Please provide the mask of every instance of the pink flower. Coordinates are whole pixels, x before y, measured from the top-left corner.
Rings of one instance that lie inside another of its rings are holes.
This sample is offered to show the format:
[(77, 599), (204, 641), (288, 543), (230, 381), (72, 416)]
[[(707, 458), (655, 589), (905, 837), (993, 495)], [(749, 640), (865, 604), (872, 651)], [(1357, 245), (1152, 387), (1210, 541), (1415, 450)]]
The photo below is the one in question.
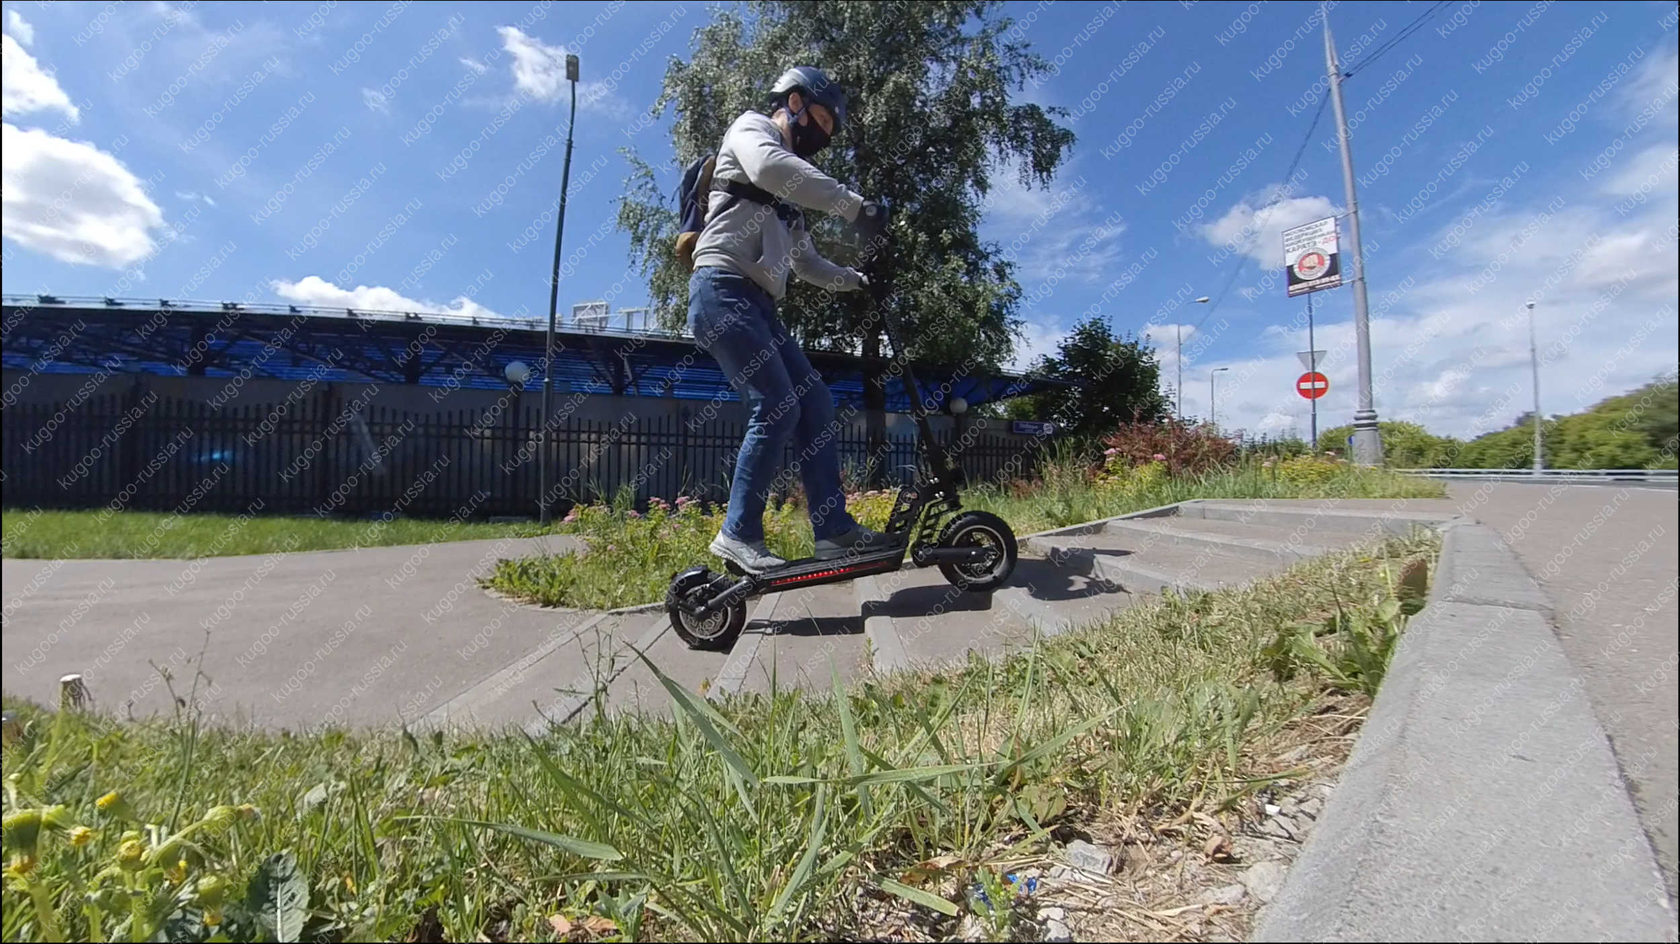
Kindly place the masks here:
[(642, 517), (641, 513), (633, 509), (628, 512), (628, 518), (638, 519)]
[(1108, 456), (1112, 456), (1116, 455), (1120, 452), (1117, 447), (1111, 447), (1106, 450), (1104, 454)]
[(1159, 453), (1155, 453), (1152, 457), (1154, 461), (1166, 461), (1167, 458), (1165, 454)]

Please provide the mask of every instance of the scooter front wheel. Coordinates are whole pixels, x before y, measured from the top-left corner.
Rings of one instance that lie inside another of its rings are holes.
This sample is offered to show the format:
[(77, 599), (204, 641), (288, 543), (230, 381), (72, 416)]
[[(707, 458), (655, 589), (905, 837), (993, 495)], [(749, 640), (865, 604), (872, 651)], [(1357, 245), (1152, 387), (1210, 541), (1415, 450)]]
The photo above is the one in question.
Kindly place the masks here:
[(714, 593), (712, 587), (716, 576), (701, 566), (674, 576), (667, 594), (667, 611), (675, 631), (690, 649), (721, 651), (730, 649), (744, 627), (746, 620), (746, 605), (744, 600), (738, 600), (723, 609), (701, 616), (693, 612)]
[(996, 515), (981, 511), (969, 511), (960, 515), (948, 524), (940, 536), (939, 545), (943, 547), (983, 547), (993, 551), (990, 561), (940, 565), (941, 572), (950, 583), (959, 589), (972, 592), (986, 592), (1003, 585), (1013, 572), (1019, 555), (1016, 538), (1008, 524)]

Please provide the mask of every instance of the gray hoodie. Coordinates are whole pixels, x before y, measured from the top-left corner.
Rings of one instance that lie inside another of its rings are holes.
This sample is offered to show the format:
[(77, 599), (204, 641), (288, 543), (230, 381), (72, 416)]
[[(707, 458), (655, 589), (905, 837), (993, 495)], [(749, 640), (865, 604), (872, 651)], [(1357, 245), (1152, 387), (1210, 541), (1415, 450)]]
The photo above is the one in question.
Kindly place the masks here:
[[(776, 301), (785, 297), (789, 269), (809, 283), (837, 290), (857, 290), (858, 271), (832, 263), (818, 255), (801, 218), (790, 228), (777, 217), (773, 208), (739, 197), (721, 214), (717, 212), (729, 199), (729, 195), (714, 185), (708, 208), (707, 223), (696, 244), (693, 259), (695, 269), (705, 266), (721, 267), (753, 279)], [(714, 171), (714, 181), (733, 180), (754, 184), (786, 203), (839, 215), (853, 223), (864, 199), (787, 149), (777, 124), (763, 114), (748, 111), (732, 123), (722, 143)]]

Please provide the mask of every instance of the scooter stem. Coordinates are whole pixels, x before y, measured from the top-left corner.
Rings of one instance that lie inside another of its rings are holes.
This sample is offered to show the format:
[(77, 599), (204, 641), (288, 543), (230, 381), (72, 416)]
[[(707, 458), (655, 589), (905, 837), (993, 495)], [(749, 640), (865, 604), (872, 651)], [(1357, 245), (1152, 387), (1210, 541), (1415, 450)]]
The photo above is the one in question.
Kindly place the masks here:
[(935, 440), (928, 422), (926, 404), (901, 341), (902, 329), (895, 312), (884, 301), (892, 293), (885, 280), (879, 278), (876, 262), (886, 236), (884, 231), (868, 243), (864, 258), (864, 267), (869, 276), (870, 295), (876, 312), (881, 315), (886, 334), (893, 352), (893, 361), (897, 369), (901, 371), (911, 398), (913, 419), (917, 425), (919, 435), (936, 476), (946, 480), (952, 469), (949, 455)]

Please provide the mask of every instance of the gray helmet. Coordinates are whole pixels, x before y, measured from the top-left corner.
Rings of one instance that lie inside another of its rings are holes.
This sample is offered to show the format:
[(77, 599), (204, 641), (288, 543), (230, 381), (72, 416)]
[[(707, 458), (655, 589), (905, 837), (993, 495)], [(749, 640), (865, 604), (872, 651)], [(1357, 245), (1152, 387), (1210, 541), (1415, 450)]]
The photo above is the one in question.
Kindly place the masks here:
[(797, 91), (808, 101), (820, 104), (827, 108), (834, 118), (836, 134), (840, 131), (846, 119), (847, 96), (843, 89), (821, 70), (814, 67), (802, 66), (789, 69), (777, 80), (771, 91), (773, 102), (782, 103), (790, 92)]

